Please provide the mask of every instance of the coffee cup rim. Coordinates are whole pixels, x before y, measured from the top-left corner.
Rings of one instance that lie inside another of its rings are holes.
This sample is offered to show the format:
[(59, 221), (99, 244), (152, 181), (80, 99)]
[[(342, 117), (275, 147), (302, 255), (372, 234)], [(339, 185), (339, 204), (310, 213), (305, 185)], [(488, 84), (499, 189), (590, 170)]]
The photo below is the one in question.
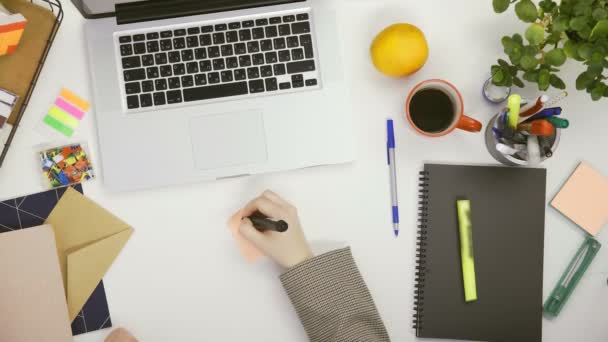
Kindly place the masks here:
[[(441, 79), (428, 79), (417, 84), (410, 92), (407, 99), (406, 104), (406, 117), (411, 126), (419, 133), (426, 136), (433, 137), (441, 137), (449, 134), (456, 130), (459, 121), (464, 114), (464, 102), (462, 96), (460, 92), (453, 84), (448, 81)], [(436, 133), (431, 133), (421, 130), (413, 121), (411, 117), (410, 108), (410, 104), (413, 97), (418, 91), (420, 88), (429, 83), (440, 83), (447, 86), (453, 90), (456, 94), (460, 105), (460, 112), (456, 114), (457, 118), (451, 126), (451, 127), (442, 132)]]

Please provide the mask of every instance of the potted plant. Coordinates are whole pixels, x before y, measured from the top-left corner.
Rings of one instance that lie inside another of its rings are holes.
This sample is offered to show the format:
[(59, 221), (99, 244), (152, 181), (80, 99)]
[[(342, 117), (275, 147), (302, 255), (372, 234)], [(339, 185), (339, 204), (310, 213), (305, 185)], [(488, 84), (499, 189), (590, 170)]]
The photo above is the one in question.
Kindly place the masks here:
[(558, 75), (561, 66), (570, 58), (583, 63), (587, 69), (576, 78), (576, 86), (577, 90), (586, 90), (594, 101), (608, 96), (607, 77), (603, 75), (604, 68), (608, 67), (608, 0), (562, 0), (559, 4), (551, 0), (540, 1), (537, 6), (532, 0), (493, 0), (493, 8), (498, 14), (507, 11), (512, 5), (518, 18), (529, 25), (523, 36), (519, 34), (503, 37), (501, 41), (509, 61), (500, 58), (497, 64), (491, 67), (493, 85), (524, 87), (522, 79), (537, 84), (540, 91), (544, 91), (552, 87), (565, 90), (566, 85)]

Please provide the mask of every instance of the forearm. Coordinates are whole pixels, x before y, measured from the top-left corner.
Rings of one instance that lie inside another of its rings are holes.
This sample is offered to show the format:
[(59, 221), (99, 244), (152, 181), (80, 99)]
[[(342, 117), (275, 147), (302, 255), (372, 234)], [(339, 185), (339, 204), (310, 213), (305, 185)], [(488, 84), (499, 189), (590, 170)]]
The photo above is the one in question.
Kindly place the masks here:
[(281, 281), (299, 316), (311, 342), (386, 342), (390, 341), (388, 334), (367, 287), (356, 265), (349, 248), (338, 250), (316, 257), (294, 267), (281, 276)]

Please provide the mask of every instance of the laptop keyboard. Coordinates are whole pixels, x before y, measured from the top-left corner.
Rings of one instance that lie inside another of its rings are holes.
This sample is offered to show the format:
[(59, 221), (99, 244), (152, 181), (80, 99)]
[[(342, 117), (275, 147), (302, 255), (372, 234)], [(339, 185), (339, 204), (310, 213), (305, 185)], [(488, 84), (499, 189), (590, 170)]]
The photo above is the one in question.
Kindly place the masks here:
[(298, 91), (318, 87), (318, 68), (316, 64), (309, 13), (299, 13), (294, 15), (259, 17), (252, 20), (232, 21), (210, 25), (192, 25), (170, 30), (138, 32), (118, 35), (117, 40), (120, 55), (126, 107), (127, 111), (211, 100), (236, 96), (254, 96)]

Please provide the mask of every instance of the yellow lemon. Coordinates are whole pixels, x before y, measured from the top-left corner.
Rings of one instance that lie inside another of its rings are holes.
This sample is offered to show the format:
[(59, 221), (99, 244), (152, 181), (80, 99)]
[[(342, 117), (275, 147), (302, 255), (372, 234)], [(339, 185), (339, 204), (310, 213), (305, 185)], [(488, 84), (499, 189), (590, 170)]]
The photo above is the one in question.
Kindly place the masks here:
[(374, 40), (371, 47), (371, 54), (372, 60), (376, 68), (381, 72), (389, 76), (398, 77), (408, 76), (416, 72), (423, 67), (428, 58), (428, 47), (427, 42), (423, 33), (420, 29), (413, 25), (400, 23), (392, 25), (381, 32)]

